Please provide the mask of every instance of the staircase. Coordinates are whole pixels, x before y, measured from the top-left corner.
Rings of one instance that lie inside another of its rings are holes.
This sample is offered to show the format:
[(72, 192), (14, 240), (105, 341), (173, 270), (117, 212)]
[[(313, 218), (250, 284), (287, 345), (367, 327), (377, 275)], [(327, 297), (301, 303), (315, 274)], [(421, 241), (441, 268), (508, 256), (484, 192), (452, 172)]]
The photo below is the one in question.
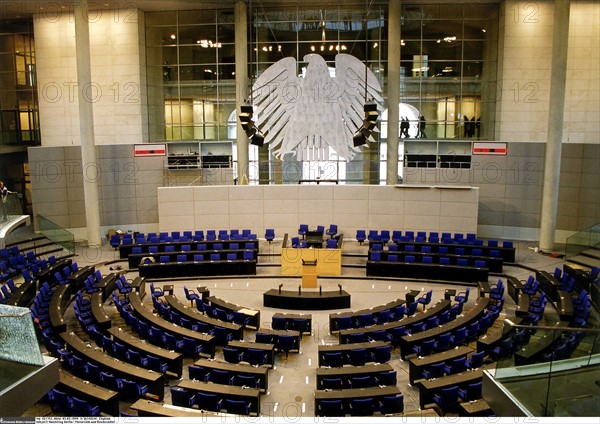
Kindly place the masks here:
[(600, 267), (600, 224), (599, 223), (568, 238), (566, 244), (566, 260), (570, 262), (586, 268)]

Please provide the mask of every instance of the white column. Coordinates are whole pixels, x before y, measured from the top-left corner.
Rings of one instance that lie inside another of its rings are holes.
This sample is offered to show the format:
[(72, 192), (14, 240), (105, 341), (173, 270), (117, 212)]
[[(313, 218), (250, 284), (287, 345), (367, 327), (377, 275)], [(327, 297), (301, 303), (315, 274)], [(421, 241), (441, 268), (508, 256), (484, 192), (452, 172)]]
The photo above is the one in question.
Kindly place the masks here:
[(91, 101), (93, 94), (89, 91), (91, 88), (90, 44), (88, 12), (88, 0), (80, 0), (74, 6), (75, 28), (78, 103), (83, 174), (84, 206), (85, 204), (88, 247), (97, 247), (101, 246), (98, 182), (100, 175), (97, 161), (94, 134), (93, 105)]
[[(235, 4), (235, 62), (236, 84), (236, 110), (239, 117), (240, 107), (250, 96), (248, 89), (248, 72), (247, 41), (247, 6), (244, 1), (238, 0)], [(237, 118), (237, 176), (238, 184), (247, 184), (249, 172), (249, 164), (248, 139)]]
[(554, 248), (560, 177), (560, 168), (562, 145), (567, 63), (569, 25), (570, 5), (570, 0), (554, 1), (554, 13), (553, 36), (551, 79), (549, 104), (548, 127), (548, 133), (546, 145), (542, 205), (540, 231), (540, 251), (550, 251)]
[(389, 1), (388, 16), (388, 53), (387, 94), (388, 118), (386, 182), (387, 185), (393, 185), (397, 184), (398, 176), (398, 154), (399, 120), (400, 84), (400, 51), (401, 45), (400, 41), (401, 35), (401, 1)]

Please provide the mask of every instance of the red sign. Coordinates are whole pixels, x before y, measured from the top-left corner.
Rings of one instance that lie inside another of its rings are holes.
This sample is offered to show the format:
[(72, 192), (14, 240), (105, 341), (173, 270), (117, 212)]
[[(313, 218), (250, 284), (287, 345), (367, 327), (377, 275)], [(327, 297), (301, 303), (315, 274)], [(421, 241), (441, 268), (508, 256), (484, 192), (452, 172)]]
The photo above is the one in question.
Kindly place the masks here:
[(134, 146), (134, 157), (151, 156), (166, 156), (166, 144), (139, 144)]
[(507, 143), (495, 142), (475, 142), (473, 145), (473, 155), (507, 155)]

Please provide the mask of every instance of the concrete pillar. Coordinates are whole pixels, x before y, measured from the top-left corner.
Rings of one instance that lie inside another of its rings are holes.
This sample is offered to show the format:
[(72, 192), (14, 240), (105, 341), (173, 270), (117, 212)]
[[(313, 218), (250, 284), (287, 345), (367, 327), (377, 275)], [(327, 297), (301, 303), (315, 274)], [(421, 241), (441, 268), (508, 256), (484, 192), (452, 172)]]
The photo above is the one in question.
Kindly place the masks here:
[[(248, 85), (247, 29), (247, 20), (248, 22), (247, 7), (245, 1), (239, 0), (235, 2), (235, 61), (236, 83), (236, 109), (238, 116), (240, 112), (240, 107), (250, 96)], [(237, 174), (238, 184), (247, 184), (249, 167), (248, 139), (238, 120), (237, 125)]]
[(389, 1), (388, 12), (388, 56), (387, 89), (388, 118), (386, 183), (386, 185), (397, 185), (398, 175), (398, 154), (399, 120), (400, 83), (401, 15), (401, 1)]
[(552, 251), (554, 247), (559, 190), (563, 127), (567, 62), (570, 4), (570, 0), (554, 1), (554, 14), (550, 96), (549, 100), (548, 133), (545, 160), (539, 248), (543, 251)]
[(99, 247), (101, 243), (98, 184), (99, 176), (99, 169), (97, 161), (94, 134), (93, 104), (90, 100), (94, 96), (90, 92), (91, 84), (90, 45), (88, 11), (88, 0), (80, 0), (74, 6), (76, 54), (78, 104), (83, 175), (84, 203), (85, 207), (88, 244), (89, 247)]

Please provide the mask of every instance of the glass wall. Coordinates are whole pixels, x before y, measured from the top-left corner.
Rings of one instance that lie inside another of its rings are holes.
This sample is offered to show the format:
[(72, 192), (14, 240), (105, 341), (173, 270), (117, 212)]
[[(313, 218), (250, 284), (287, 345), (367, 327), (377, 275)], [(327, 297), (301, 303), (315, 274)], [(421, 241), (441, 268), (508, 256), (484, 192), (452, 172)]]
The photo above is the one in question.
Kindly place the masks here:
[(32, 20), (9, 20), (0, 22), (0, 143), (7, 144), (29, 143), (39, 145), (40, 141), (35, 66), (35, 51)]
[[(409, 121), (409, 129), (400, 139), (435, 144), (437, 150), (439, 140), (463, 142), (462, 149), (469, 152), (472, 140), (492, 138), (494, 128), (494, 117), (497, 44), (498, 6), (493, 4), (434, 5), (403, 4), (401, 20), (401, 116)], [(235, 26), (233, 9), (146, 13), (147, 53), (151, 140), (229, 140), (235, 143), (235, 127), (229, 123), (235, 115)], [(250, 82), (255, 81), (264, 70), (279, 60), (288, 57), (296, 58), (299, 76), (306, 69), (305, 54), (319, 53), (331, 68), (335, 68), (335, 55), (341, 52), (353, 55), (368, 66), (380, 81), (385, 99), (387, 95), (387, 5), (371, 5), (366, 11), (364, 3), (338, 5), (329, 3), (319, 7), (286, 6), (249, 8), (248, 59)], [(260, 149), (250, 145), (251, 182), (272, 183), (297, 183), (299, 179), (334, 179), (342, 183), (383, 183), (386, 157), (386, 124), (385, 111), (380, 122), (381, 132), (374, 134), (376, 142), (371, 143), (347, 163), (340, 160), (337, 153), (329, 148), (326, 157), (317, 161), (305, 160), (300, 164), (292, 154), (277, 160), (268, 150), (268, 145)], [(268, 157), (268, 181), (257, 171), (264, 168)], [(403, 168), (404, 146), (400, 145), (399, 169)]]

